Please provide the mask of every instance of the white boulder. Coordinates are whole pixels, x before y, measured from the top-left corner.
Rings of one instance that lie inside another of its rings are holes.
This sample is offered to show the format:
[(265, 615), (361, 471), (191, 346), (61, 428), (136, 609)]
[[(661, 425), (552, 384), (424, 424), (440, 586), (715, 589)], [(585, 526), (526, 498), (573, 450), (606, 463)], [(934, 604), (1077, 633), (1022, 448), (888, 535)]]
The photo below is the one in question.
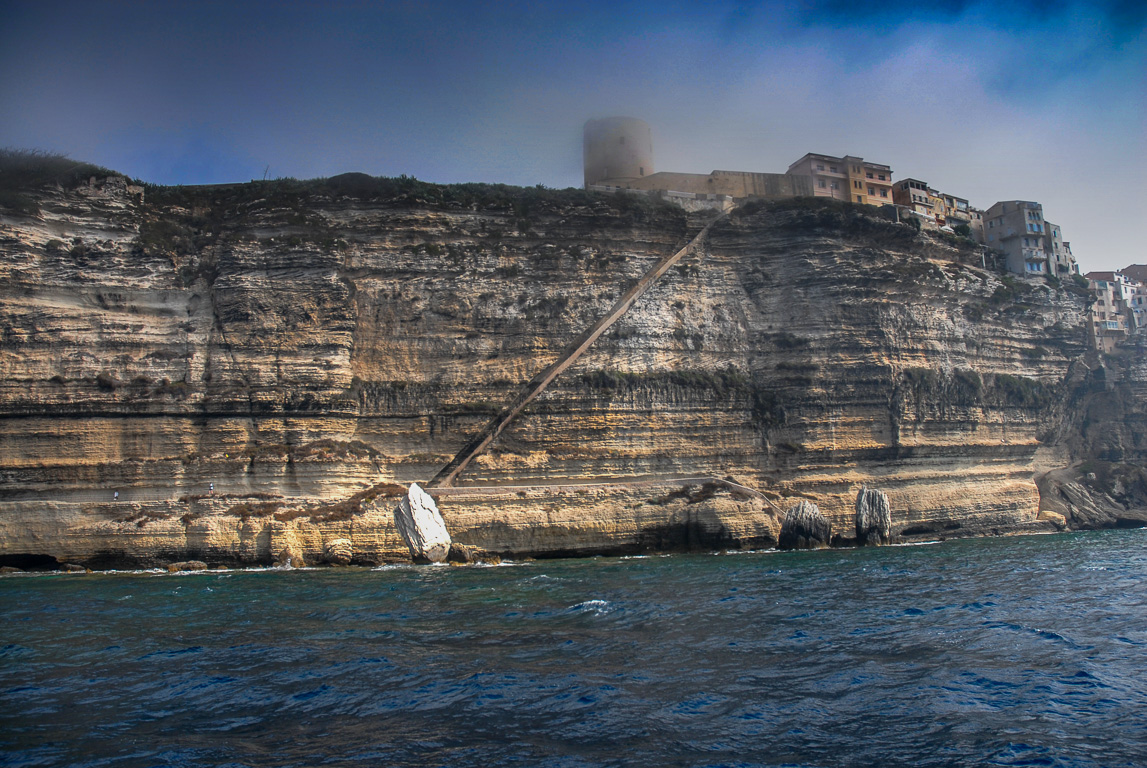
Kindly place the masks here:
[(417, 563), (434, 563), (446, 561), (451, 545), (451, 538), (433, 499), (417, 484), (412, 484), (406, 495), (394, 510), (394, 516), (396, 527), (409, 548), (413, 560)]

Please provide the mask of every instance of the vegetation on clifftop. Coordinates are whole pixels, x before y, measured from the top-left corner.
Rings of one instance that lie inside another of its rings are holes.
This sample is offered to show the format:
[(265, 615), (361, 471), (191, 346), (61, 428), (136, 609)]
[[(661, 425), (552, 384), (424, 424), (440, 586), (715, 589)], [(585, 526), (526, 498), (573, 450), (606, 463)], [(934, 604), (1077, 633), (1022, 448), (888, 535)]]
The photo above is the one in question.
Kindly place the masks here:
[(104, 178), (121, 175), (108, 169), (88, 163), (76, 161), (64, 155), (36, 150), (27, 150), (4, 148), (0, 150), (0, 207), (21, 213), (36, 214), (39, 210), (37, 203), (28, 193), (50, 185), (59, 185), (66, 189), (72, 189), (94, 177)]
[(510, 212), (527, 224), (532, 215), (576, 206), (605, 205), (618, 213), (635, 215), (657, 213), (683, 219), (685, 213), (673, 204), (644, 196), (620, 193), (604, 194), (576, 188), (553, 189), (542, 186), (522, 187), (503, 184), (475, 183), (437, 184), (402, 175), (398, 177), (376, 177), (361, 173), (348, 173), (333, 177), (302, 180), (291, 178), (205, 186), (173, 186), (145, 185), (149, 203), (158, 206), (202, 207), (208, 205), (225, 208), (243, 205), (251, 210), (287, 208), (302, 212), (320, 201), (343, 198), (392, 204)]

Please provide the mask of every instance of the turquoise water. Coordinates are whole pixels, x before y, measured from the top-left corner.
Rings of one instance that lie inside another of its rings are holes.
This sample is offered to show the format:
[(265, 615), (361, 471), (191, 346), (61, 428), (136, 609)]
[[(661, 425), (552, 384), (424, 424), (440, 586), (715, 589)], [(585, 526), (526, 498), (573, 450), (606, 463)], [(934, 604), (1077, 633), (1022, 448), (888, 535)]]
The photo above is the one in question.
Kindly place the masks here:
[(11, 766), (752, 766), (951, 766), (955, 765), (1142, 766), (1147, 759), (1147, 530), (954, 541), (935, 545), (864, 550), (544, 561), (489, 567), (413, 567), (209, 573), (9, 576), (0, 580), (0, 763)]

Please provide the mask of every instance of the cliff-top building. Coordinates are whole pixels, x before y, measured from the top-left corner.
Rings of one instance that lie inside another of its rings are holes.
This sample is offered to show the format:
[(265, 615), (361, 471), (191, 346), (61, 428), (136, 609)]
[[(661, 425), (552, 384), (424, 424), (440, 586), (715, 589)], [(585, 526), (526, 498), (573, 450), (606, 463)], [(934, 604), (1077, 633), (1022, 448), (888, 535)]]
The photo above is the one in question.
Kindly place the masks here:
[(1048, 268), (1050, 273), (1058, 277), (1074, 274), (1078, 272), (1078, 268), (1076, 264), (1070, 248), (1070, 243), (1063, 240), (1060, 227), (1050, 222), (1046, 222), (1046, 232), (1044, 240), (1044, 250), (1048, 257)]
[(970, 205), (967, 199), (936, 191), (923, 181), (911, 178), (894, 183), (892, 171), (888, 165), (865, 161), (862, 157), (808, 153), (790, 165), (785, 174), (715, 170), (707, 174), (656, 171), (650, 125), (639, 119), (619, 116), (586, 121), (583, 132), (584, 188), (604, 191), (629, 190), (668, 199), (688, 209), (711, 208), (730, 210), (738, 199), (759, 198), (825, 197), (873, 206), (896, 205), (931, 228), (968, 226), (973, 239), (1005, 253), (1008, 271), (1031, 277), (1050, 275), (1061, 277), (1078, 271), (1068, 243), (1063, 241), (1059, 227), (1045, 222), (1041, 204), (1028, 201), (1001, 201), (984, 212)]
[(1144, 303), (1144, 289), (1142, 284), (1119, 271), (1093, 271), (1085, 275), (1096, 299), (1089, 311), (1089, 323), (1095, 348), (1108, 354), (1114, 351), (1117, 345), (1147, 323), (1147, 307)]
[(786, 175), (797, 177), (807, 177), (812, 181), (812, 195), (839, 199), (862, 204), (877, 205), (891, 204), (893, 200), (892, 172), (889, 166), (865, 161), (861, 157), (851, 156), (839, 157), (809, 153), (789, 166)]
[(584, 182), (586, 186), (599, 184), (604, 180), (631, 183), (655, 173), (654, 168), (651, 129), (645, 122), (635, 118), (616, 117), (586, 122), (583, 133)]
[(978, 223), (981, 219), (981, 213), (969, 205), (969, 200), (933, 190), (926, 182), (915, 179), (897, 181), (893, 187), (893, 200), (895, 204), (905, 208), (922, 219), (925, 224), (953, 228), (962, 224), (967, 225), (975, 237)]
[(929, 188), (926, 182), (909, 178), (895, 183), (893, 190), (893, 200), (895, 204), (906, 208), (912, 213), (917, 215), (926, 222), (935, 223), (935, 216), (933, 212), (933, 203)]
[(811, 196), (813, 192), (808, 179), (781, 174), (715, 170), (708, 174), (697, 174), (655, 171), (650, 127), (643, 120), (627, 117), (612, 117), (587, 121), (583, 130), (584, 182), (587, 189), (623, 189), (660, 193), (684, 205), (687, 198), (702, 204), (708, 202), (717, 207), (733, 205), (731, 200), (750, 197), (775, 198)]
[(984, 213), (984, 228), (986, 244), (1005, 253), (1009, 271), (1024, 275), (1048, 275), (1047, 255), (1044, 249), (1044, 239), (1046, 228), (1041, 204), (1029, 201), (1002, 201), (994, 204)]

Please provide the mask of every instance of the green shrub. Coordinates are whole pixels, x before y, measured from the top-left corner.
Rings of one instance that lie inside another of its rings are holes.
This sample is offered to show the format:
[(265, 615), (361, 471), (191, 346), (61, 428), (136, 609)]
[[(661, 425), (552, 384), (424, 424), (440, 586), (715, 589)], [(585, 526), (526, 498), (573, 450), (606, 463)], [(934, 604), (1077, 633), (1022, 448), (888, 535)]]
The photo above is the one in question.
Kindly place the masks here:
[(779, 349), (796, 349), (807, 346), (810, 342), (806, 339), (787, 332), (781, 332), (773, 336), (774, 342)]
[(4, 189), (0, 189), (0, 210), (6, 210), (14, 213), (34, 216), (39, 214), (40, 210), (39, 206), (35, 199), (28, 195), (14, 190)]
[(161, 218), (155, 220), (143, 222), (140, 226), (139, 241), (148, 253), (156, 254), (173, 252), (182, 255), (189, 253), (193, 250), (194, 232), (187, 226), (170, 218)]
[(1051, 403), (1054, 394), (1053, 390), (1036, 379), (1020, 376), (1000, 373), (991, 376), (991, 384), (1002, 404), (1019, 407), (1034, 408), (1045, 407)]

